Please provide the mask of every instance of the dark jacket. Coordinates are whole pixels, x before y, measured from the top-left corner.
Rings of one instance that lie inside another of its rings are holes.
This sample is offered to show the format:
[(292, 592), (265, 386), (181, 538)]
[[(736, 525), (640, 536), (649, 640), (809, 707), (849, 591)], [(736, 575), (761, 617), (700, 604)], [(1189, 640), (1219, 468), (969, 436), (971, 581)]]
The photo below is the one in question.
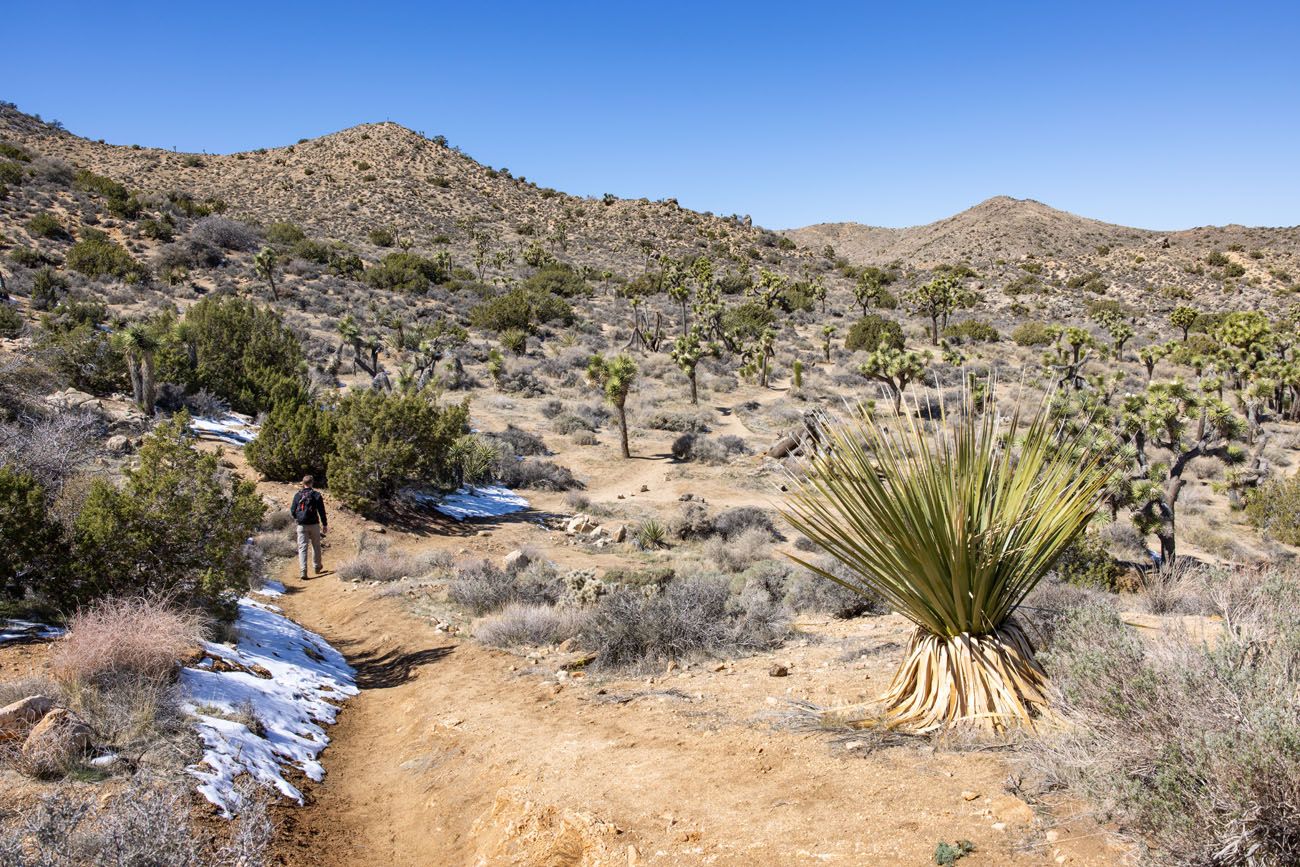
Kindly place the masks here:
[[(298, 524), (303, 525), (314, 525), (319, 524), (327, 528), (328, 523), (322, 495), (314, 489), (302, 489), (295, 494), (291, 506), (291, 513)], [(305, 511), (300, 516), (300, 504)], [(309, 498), (304, 504), (304, 498)]]

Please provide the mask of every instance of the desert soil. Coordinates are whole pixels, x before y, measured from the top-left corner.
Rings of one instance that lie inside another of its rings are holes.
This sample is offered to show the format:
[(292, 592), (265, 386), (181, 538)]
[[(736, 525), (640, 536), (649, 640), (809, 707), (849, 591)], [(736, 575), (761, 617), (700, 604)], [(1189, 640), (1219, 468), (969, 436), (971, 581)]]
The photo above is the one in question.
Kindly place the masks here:
[[(311, 804), (282, 812), (283, 832), (277, 854), (282, 863), (318, 866), (362, 864), (410, 865), (841, 864), (928, 864), (939, 841), (970, 840), (977, 848), (963, 864), (1117, 864), (1123, 857), (1088, 820), (1037, 817), (1025, 802), (1005, 792), (1012, 766), (998, 750), (953, 751), (918, 742), (871, 750), (870, 740), (817, 729), (799, 709), (801, 700), (823, 707), (864, 702), (885, 686), (909, 629), (898, 616), (841, 621), (801, 620), (801, 636), (774, 653), (637, 677), (556, 676), (566, 656), (558, 650), (528, 658), (493, 650), (439, 628), (436, 619), (417, 613), (402, 595), (340, 581), (331, 574), (301, 582), (292, 563), (284, 571), (286, 613), (334, 643), (357, 669), (361, 694), (346, 705), (324, 757), (328, 777), (310, 790)], [(491, 556), (531, 543), (562, 562), (567, 552), (556, 535), (523, 516), (385, 532), (385, 541), (404, 549), (444, 548)], [(351, 556), (368, 525), (352, 515), (337, 513), (328, 538), (327, 567)], [(607, 484), (631, 497), (644, 474), (634, 472)], [(291, 488), (265, 484), (269, 496), (284, 500)], [(788, 677), (771, 676), (774, 663), (788, 667)]]

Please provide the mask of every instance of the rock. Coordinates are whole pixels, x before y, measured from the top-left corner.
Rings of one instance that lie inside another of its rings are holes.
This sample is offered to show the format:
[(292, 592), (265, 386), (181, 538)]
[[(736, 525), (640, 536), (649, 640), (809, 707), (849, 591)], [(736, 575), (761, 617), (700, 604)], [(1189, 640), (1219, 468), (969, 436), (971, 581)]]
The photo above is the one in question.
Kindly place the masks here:
[(488, 530), (481, 530), (476, 533), (476, 537), (492, 537), (492, 532)]
[(22, 750), (22, 757), (29, 771), (34, 774), (43, 775), (57, 773), (71, 761), (85, 755), (92, 746), (93, 733), (88, 725), (68, 709), (56, 708), (47, 713), (28, 735)]
[(962, 799), (966, 801), (973, 801), (980, 797), (978, 792), (970, 790), (964, 790), (961, 794)]
[(54, 700), (43, 695), (33, 695), (14, 702), (0, 709), (0, 742), (18, 739), (26, 734), (30, 729), (41, 721), (55, 706)]
[(1166, 236), (1161, 238), (1160, 245), (1161, 249), (1169, 249), (1171, 245), (1170, 239)]
[(644, 484), (643, 483), (640, 487), (640, 492), (644, 493), (649, 491), (650, 490), (648, 485)]
[(773, 664), (769, 669), (768, 676), (777, 677), (786, 677), (789, 673), (789, 669), (787, 665), (781, 664)]
[(1045, 832), (1045, 838), (1048, 843), (1054, 843), (1058, 841), (1060, 837), (1060, 832), (1054, 828)]
[(570, 518), (565, 527), (566, 534), (573, 535), (589, 533), (598, 528), (599, 524), (586, 514), (579, 513)]
[(56, 391), (45, 397), (45, 402), (53, 406), (68, 409), (72, 409), (84, 406), (99, 408), (102, 404), (92, 395), (70, 387), (62, 391)]
[(508, 572), (512, 573), (526, 568), (532, 561), (532, 557), (526, 552), (520, 549), (516, 549), (507, 554), (503, 561), (503, 568)]
[(614, 542), (620, 543), (626, 540), (628, 531), (626, 525), (620, 523), (609, 530), (609, 537)]
[(120, 455), (128, 453), (131, 449), (131, 442), (129, 438), (122, 434), (117, 434), (108, 438), (105, 444), (105, 449), (111, 453)]
[(1007, 828), (1007, 824), (1004, 822), (995, 822), (990, 826), (993, 830), (1001, 832), (1005, 832)]
[(779, 439), (766, 451), (766, 456), (772, 458), (781, 458), (787, 456), (797, 448), (801, 443), (801, 439), (791, 434), (786, 434)]

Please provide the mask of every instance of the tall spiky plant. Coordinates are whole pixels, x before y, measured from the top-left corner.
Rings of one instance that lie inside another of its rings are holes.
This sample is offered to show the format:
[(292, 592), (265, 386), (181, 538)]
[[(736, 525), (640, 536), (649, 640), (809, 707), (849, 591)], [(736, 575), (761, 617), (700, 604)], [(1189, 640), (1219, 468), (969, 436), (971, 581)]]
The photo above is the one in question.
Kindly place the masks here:
[(978, 407), (969, 395), (958, 419), (943, 418), (934, 434), (926, 434), (911, 412), (889, 424), (868, 417), (826, 426), (820, 451), (806, 461), (804, 476), (793, 478), (785, 516), (792, 526), (849, 569), (848, 579), (795, 557), (805, 567), (854, 591), (876, 593), (916, 625), (906, 656), (883, 699), (889, 725), (922, 732), (963, 721), (1001, 728), (1017, 722), (1028, 724), (1045, 709), (1046, 674), (1034, 659), (1032, 646), (1011, 615), (1061, 553), (1086, 526), (1100, 503), (1111, 469), (1108, 457), (1090, 450), (1084, 434), (1065, 434), (1053, 424), (1044, 406), (1026, 426), (1018, 412), (1004, 419), (990, 402)]

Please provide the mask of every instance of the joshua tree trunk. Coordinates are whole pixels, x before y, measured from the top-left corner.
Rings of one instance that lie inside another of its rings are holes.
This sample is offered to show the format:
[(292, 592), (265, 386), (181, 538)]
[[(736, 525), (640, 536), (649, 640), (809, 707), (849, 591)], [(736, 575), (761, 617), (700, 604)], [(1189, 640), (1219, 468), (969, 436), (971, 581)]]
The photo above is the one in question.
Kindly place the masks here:
[(625, 404), (620, 402), (617, 406), (619, 421), (622, 456), (626, 459), (630, 457), (627, 422), (625, 408)]
[(140, 363), (140, 375), (142, 398), (140, 402), (141, 409), (148, 415), (153, 415), (156, 398), (156, 388), (153, 352), (143, 354)]
[(690, 386), (690, 401), (692, 405), (698, 405), (697, 370), (693, 366), (689, 369), (688, 378)]
[(140, 361), (136, 353), (128, 351), (125, 355), (128, 368), (128, 373), (131, 383), (133, 400), (139, 408), (143, 409), (144, 393)]

